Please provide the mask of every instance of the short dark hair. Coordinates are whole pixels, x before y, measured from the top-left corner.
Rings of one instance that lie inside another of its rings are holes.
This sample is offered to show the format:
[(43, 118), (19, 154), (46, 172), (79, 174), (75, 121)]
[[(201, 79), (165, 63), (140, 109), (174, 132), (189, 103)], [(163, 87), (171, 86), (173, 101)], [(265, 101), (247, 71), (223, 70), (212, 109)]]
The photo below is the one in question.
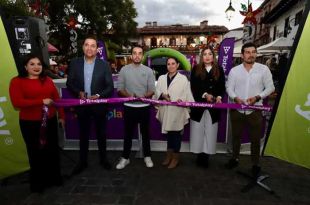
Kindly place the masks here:
[(244, 54), (244, 52), (245, 48), (254, 47), (256, 51), (257, 46), (253, 43), (251, 42), (247, 43), (246, 43), (242, 46), (241, 51), (241, 53)]
[(141, 48), (142, 49), (142, 53), (144, 53), (143, 47), (140, 45), (133, 45), (131, 49), (131, 55), (133, 53), (133, 49), (136, 48)]
[(43, 60), (42, 60), (41, 56), (38, 55), (33, 53), (32, 53), (25, 55), (23, 58), (23, 62), (22, 64), (23, 68), (19, 68), (19, 71), (18, 76), (21, 77), (26, 77), (28, 76), (28, 72), (25, 68), (28, 63), (31, 59), (38, 58), (42, 65), (42, 71), (39, 76), (40, 78), (44, 78), (46, 76), (45, 74), (45, 70), (47, 67)]
[(92, 34), (88, 34), (88, 36), (87, 34), (83, 42), (83, 46), (84, 44), (87, 39), (91, 39), (96, 41), (97, 48), (98, 46), (98, 39), (96, 35)]

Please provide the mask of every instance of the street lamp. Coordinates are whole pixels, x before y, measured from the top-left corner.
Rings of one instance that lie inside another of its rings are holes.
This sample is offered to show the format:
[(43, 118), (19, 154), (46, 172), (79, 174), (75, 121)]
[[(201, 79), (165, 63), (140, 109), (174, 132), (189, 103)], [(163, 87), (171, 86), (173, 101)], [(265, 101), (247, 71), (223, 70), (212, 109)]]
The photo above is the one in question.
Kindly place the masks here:
[(231, 0), (230, 1), (229, 6), (226, 10), (225, 12), (226, 14), (227, 19), (230, 21), (234, 14), (235, 10), (232, 6), (232, 4)]

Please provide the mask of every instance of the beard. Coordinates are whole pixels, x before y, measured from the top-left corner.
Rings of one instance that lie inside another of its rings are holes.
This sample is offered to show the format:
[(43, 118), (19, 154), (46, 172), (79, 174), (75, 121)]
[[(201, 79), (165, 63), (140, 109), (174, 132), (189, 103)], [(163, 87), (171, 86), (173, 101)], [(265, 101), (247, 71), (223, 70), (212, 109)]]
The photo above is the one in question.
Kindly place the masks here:
[(133, 60), (133, 63), (136, 64), (141, 64), (142, 60), (140, 59), (138, 60)]
[(255, 62), (255, 58), (249, 58), (243, 61), (246, 63), (249, 64), (254, 64)]

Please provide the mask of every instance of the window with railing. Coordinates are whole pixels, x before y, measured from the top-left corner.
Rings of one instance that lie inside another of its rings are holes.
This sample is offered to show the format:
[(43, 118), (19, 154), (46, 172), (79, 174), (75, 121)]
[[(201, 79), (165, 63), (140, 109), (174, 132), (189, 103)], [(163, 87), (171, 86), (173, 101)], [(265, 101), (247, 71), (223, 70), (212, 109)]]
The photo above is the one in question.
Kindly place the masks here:
[(275, 40), (277, 35), (277, 26), (274, 26), (273, 36), (273, 40)]
[(284, 37), (287, 37), (288, 33), (289, 23), (289, 17), (285, 19), (284, 30)]
[(151, 47), (156, 47), (157, 45), (157, 38), (156, 37), (152, 37), (151, 40)]
[(172, 46), (176, 46), (176, 38), (175, 37), (171, 37), (169, 41), (169, 45)]
[(188, 37), (187, 40), (186, 46), (187, 44), (188, 46), (192, 44), (193, 42), (194, 44), (194, 40), (193, 37)]

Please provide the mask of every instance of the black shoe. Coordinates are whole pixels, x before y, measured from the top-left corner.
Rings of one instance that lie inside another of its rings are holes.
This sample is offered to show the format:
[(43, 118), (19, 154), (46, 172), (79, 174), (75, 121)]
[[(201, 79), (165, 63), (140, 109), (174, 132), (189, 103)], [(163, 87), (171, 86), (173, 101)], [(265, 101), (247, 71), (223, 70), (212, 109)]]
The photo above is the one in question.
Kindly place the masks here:
[(62, 176), (58, 177), (54, 180), (54, 181), (53, 185), (56, 186), (63, 186), (64, 185), (64, 181)]
[(74, 168), (71, 174), (71, 176), (77, 175), (81, 173), (87, 168), (87, 164), (85, 163), (78, 163)]
[(239, 163), (238, 160), (232, 158), (228, 161), (229, 162), (224, 165), (226, 169), (232, 169), (238, 166)]
[(261, 171), (261, 167), (257, 166), (258, 165), (253, 165), (252, 168), (252, 175), (254, 179), (257, 179), (260, 175)]
[(199, 153), (198, 155), (197, 153), (196, 164), (197, 166), (205, 168), (208, 168), (209, 164), (209, 155), (205, 153)]
[(62, 176), (57, 176), (59, 177), (53, 177), (49, 179), (46, 183), (46, 187), (59, 186), (63, 186), (64, 183), (63, 180)]
[(208, 154), (204, 154), (204, 158), (203, 162), (204, 160), (203, 166), (204, 168), (208, 168), (209, 166), (209, 155)]
[(31, 184), (30, 187), (31, 192), (33, 193), (37, 193), (42, 194), (44, 191), (44, 186), (40, 184), (39, 186), (39, 184), (33, 185), (35, 184)]
[(200, 165), (204, 168), (208, 168), (209, 166), (209, 155), (205, 153), (203, 153), (202, 156), (202, 165)]
[(197, 166), (202, 166), (203, 162), (203, 157), (202, 153), (198, 153), (200, 154), (197, 154), (196, 163)]
[(103, 161), (100, 163), (103, 168), (107, 170), (111, 170), (112, 168), (112, 166), (110, 162), (106, 160), (104, 161)]

